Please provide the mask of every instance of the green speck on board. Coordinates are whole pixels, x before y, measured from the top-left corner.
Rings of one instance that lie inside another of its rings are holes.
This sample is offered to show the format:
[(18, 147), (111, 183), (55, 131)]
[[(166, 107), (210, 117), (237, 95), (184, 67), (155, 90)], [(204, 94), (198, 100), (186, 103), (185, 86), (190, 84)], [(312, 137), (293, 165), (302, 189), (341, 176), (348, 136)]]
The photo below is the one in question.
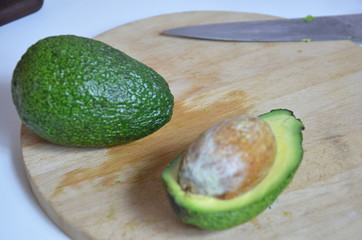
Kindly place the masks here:
[(315, 17), (311, 15), (308, 15), (304, 18), (303, 19), (304, 22), (309, 22), (315, 19)]
[(306, 39), (302, 39), (302, 41), (307, 43), (311, 42), (311, 38), (304, 38)]

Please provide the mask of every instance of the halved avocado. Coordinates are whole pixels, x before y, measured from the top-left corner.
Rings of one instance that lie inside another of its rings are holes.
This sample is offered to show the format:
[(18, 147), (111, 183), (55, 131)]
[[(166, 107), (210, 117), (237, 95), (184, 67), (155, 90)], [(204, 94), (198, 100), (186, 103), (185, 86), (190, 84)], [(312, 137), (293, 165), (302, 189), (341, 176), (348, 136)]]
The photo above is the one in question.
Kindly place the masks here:
[(182, 153), (169, 164), (168, 164), (163, 172), (162, 177), (165, 186), (167, 190), (170, 201), (176, 214), (183, 222), (209, 230), (221, 230), (228, 229), (246, 222), (252, 219), (262, 212), (271, 205), (292, 179), (302, 159), (303, 154), (302, 141), (302, 131), (304, 127), (303, 123), (293, 115), (293, 112), (283, 109), (277, 109), (265, 114), (258, 116), (269, 124), (274, 133), (277, 144), (277, 152), (274, 164), (267, 176), (257, 185), (249, 191), (231, 199), (225, 200), (208, 196), (203, 196), (184, 191), (180, 186), (178, 182), (178, 173), (183, 153)]

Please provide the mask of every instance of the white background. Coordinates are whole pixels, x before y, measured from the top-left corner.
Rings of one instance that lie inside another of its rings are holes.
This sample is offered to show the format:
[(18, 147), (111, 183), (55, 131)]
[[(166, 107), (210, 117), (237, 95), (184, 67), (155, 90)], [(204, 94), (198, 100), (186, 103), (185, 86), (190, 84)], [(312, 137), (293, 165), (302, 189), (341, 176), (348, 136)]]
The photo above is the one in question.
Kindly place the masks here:
[(20, 122), (11, 100), (10, 85), (12, 72), (17, 62), (29, 46), (40, 39), (51, 35), (66, 34), (73, 34), (88, 37), (92, 37), (107, 30), (129, 22), (161, 14), (199, 10), (222, 10), (259, 13), (284, 17), (304, 17), (310, 14), (314, 16), (362, 13), (362, 0), (254, 0), (174, 0), (170, 1), (152, 0), (135, 0), (131, 1), (111, 0), (45, 0), (44, 4), (40, 11), (0, 27), (0, 240), (33, 240), (59, 240), (70, 239), (62, 231), (57, 228), (41, 209), (31, 192), (25, 175), (19, 139)]

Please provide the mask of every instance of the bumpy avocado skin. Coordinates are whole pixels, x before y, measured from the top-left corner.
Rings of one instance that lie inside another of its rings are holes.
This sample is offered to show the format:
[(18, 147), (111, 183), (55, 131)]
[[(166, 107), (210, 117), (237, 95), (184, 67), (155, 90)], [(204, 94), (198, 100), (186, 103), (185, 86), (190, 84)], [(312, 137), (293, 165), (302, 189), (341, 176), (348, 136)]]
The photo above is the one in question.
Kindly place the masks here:
[(178, 218), (185, 223), (193, 225), (206, 230), (225, 230), (242, 224), (254, 218), (261, 213), (273, 203), (291, 181), (301, 162), (303, 156), (302, 141), (302, 135), (301, 131), (305, 128), (300, 120), (295, 118), (292, 111), (282, 109), (277, 109), (258, 117), (263, 118), (267, 118), (273, 115), (286, 115), (298, 122), (297, 129), (293, 130), (298, 143), (299, 143), (295, 152), (296, 156), (295, 155), (296, 162), (294, 163), (292, 168), (288, 169), (288, 173), (282, 181), (277, 186), (270, 188), (268, 192), (256, 198), (252, 203), (239, 208), (232, 207), (228, 210), (218, 211), (207, 211), (190, 207), (187, 202), (178, 199), (175, 195), (174, 191), (169, 183), (169, 176), (173, 170), (178, 165), (182, 155), (182, 153), (168, 165), (166, 167), (163, 173), (163, 182), (166, 188), (171, 205)]
[(14, 104), (23, 123), (32, 131), (51, 142), (67, 146), (90, 147), (99, 147), (116, 145), (141, 138), (154, 132), (170, 121), (172, 115), (174, 102), (173, 96), (165, 79), (152, 69), (122, 52), (102, 42), (87, 38), (71, 35), (59, 35), (45, 38), (32, 45), (21, 58), (14, 71), (11, 85)]

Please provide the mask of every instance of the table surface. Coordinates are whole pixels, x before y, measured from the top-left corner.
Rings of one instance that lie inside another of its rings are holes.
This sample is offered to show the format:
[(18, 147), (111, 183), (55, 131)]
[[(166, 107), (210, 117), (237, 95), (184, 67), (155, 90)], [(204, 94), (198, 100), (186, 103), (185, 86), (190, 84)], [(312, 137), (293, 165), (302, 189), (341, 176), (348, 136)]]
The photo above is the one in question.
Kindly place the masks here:
[(126, 4), (122, 1), (112, 0), (105, 1), (85, 0), (64, 0), (62, 1), (45, 1), (40, 11), (0, 27), (0, 54), (1, 58), (0, 71), (0, 187), (1, 194), (0, 203), (0, 239), (16, 240), (46, 239), (59, 240), (70, 239), (62, 231), (57, 228), (41, 209), (31, 191), (25, 175), (20, 144), (20, 121), (11, 100), (10, 85), (12, 72), (17, 62), (29, 46), (40, 39), (51, 35), (66, 34), (73, 34), (88, 37), (92, 37), (110, 29), (126, 23), (158, 15), (186, 11), (201, 11), (214, 10), (248, 12), (265, 14), (289, 18), (296, 17), (304, 17), (309, 14), (316, 16), (362, 13), (362, 0), (346, 0), (342, 1), (332, 0), (311, 0), (295, 1), (277, 0), (273, 1), (261, 0), (226, 0), (222, 1), (210, 0), (191, 1), (187, 0), (177, 0), (168, 2), (157, 0), (152, 1), (140, 0), (135, 0)]

